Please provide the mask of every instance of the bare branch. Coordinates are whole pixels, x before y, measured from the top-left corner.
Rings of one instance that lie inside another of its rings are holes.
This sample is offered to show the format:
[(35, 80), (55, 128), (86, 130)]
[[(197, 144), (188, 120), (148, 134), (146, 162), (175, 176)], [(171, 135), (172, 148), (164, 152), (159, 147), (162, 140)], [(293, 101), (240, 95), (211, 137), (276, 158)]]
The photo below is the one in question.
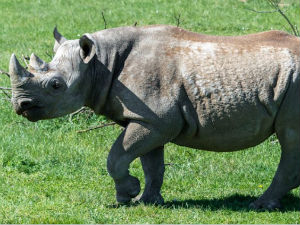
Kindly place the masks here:
[(10, 77), (10, 75), (7, 71), (6, 73), (5, 71), (0, 69), (0, 74), (3, 74), (7, 76), (8, 77)]
[(6, 97), (5, 99), (9, 101), (10, 101), (11, 97), (6, 91), (6, 90), (0, 88), (0, 89), (2, 92)]
[(81, 133), (91, 131), (92, 130), (101, 128), (109, 126), (116, 125), (116, 123), (115, 122), (111, 122), (111, 123), (102, 124), (97, 126), (82, 130), (77, 131), (77, 133)]
[(11, 91), (11, 88), (7, 87), (0, 87), (1, 92), (5, 95), (5, 100), (6, 100), (10, 101), (11, 97), (10, 94), (7, 93), (7, 91)]
[(45, 52), (47, 56), (49, 56), (52, 61), (53, 55), (54, 54), (51, 54), (47, 51)]
[(270, 6), (274, 8), (274, 10), (272, 11), (258, 11), (253, 9), (247, 8), (245, 7), (246, 10), (252, 11), (258, 13), (273, 13), (278, 12), (287, 22), (292, 30), (293, 34), (297, 36), (299, 36), (300, 35), (298, 30), (297, 26), (293, 25), (289, 19), (281, 9), (279, 5), (280, 1), (278, 0), (266, 0), (269, 4)]
[(70, 114), (70, 116), (73, 116), (87, 109), (85, 108), (87, 107), (83, 107), (78, 110)]
[(102, 14), (102, 18), (104, 22), (104, 29), (108, 28), (107, 27), (107, 24), (104, 14), (103, 10), (101, 13)]
[(26, 66), (26, 70), (28, 67), (28, 63), (26, 62), (30, 59), (29, 58), (28, 56), (24, 56), (22, 53), (22, 58)]
[(268, 11), (259, 11), (249, 8), (245, 7), (245, 9), (256, 13), (274, 13), (278, 12), (278, 10)]
[(280, 8), (279, 3), (279, 1), (273, 0), (267, 0), (272, 7), (280, 13), (290, 26), (294, 34), (294, 35), (299, 36), (299, 32), (296, 31), (298, 30), (296, 30), (294, 25), (293, 25), (289, 19), (285, 14)]
[(176, 26), (179, 27), (180, 26), (180, 22), (181, 14), (180, 13), (178, 14), (174, 14), (174, 17), (176, 21)]
[(277, 5), (277, 7), (280, 2), (280, 0), (266, 0), (268, 1), (270, 5)]
[(300, 34), (297, 26), (294, 26), (296, 30), (298, 38), (300, 35)]
[(12, 90), (12, 88), (6, 87), (0, 87), (1, 90)]
[(173, 166), (178, 164), (170, 163), (166, 163), (163, 165), (168, 166)]
[(286, 31), (290, 33), (291, 29), (285, 24), (280, 25), (282, 26), (281, 29)]
[(292, 24), (290, 20), (288, 18), (279, 7), (278, 10), (278, 11), (284, 18), (288, 23), (290, 26), (294, 34), (294, 35), (299, 36), (299, 33), (295, 30), (295, 26), (293, 25)]
[(70, 114), (69, 121), (70, 122), (71, 122), (74, 116), (88, 109), (85, 107), (83, 107), (78, 110)]

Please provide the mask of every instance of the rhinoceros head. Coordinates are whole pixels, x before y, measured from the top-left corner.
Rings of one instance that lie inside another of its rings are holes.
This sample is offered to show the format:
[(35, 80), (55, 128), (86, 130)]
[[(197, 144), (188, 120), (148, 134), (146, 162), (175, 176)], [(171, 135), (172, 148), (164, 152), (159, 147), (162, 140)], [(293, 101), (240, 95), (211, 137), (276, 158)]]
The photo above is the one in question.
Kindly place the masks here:
[(87, 69), (95, 54), (95, 47), (93, 39), (88, 34), (83, 36), (80, 40), (67, 40), (54, 28), (55, 43), (54, 47), (55, 55), (51, 62), (47, 63), (42, 60), (34, 54), (31, 55), (28, 70), (22, 67), (13, 53), (10, 60), (9, 71), (11, 79), (12, 93), (12, 103), (15, 110), (19, 115), (22, 115), (31, 121), (53, 118), (65, 115), (78, 109), (84, 105), (88, 94), (88, 87), (91, 83), (91, 79), (87, 74)]

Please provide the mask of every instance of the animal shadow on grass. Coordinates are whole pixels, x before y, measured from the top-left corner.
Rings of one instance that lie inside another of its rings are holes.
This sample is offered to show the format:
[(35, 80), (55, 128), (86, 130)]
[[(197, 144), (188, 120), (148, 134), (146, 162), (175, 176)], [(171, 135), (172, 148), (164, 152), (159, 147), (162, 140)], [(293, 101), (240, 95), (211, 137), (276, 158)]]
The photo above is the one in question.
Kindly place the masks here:
[[(222, 209), (228, 209), (234, 211), (250, 211), (249, 204), (257, 199), (257, 197), (251, 196), (247, 196), (236, 194), (224, 198), (218, 199), (208, 199), (194, 200), (190, 199), (184, 200), (169, 201), (165, 203), (163, 207), (170, 208), (195, 208), (208, 209), (214, 211)], [(277, 210), (283, 212), (296, 211), (300, 211), (300, 198), (293, 195), (289, 193), (281, 201), (282, 205), (282, 209)]]
[[(210, 210), (215, 211), (223, 209), (228, 209), (234, 211), (251, 211), (249, 204), (257, 199), (258, 197), (235, 194), (235, 195), (230, 196), (220, 199), (206, 199), (196, 200), (192, 199), (168, 201), (158, 207), (167, 208), (177, 209), (184, 208), (193, 208), (206, 209)], [(277, 211), (281, 212), (300, 211), (300, 198), (293, 195), (289, 193), (281, 201), (282, 205), (282, 209)], [(135, 207), (140, 205), (140, 202), (131, 202), (127, 204), (118, 204), (108, 205), (108, 208), (131, 207)]]

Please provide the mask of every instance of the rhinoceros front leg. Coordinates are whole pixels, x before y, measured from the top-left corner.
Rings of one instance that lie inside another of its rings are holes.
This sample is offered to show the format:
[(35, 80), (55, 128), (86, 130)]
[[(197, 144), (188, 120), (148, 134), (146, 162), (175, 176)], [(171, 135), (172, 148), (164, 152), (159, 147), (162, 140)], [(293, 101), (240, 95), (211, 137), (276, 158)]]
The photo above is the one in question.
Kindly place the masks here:
[(142, 164), (145, 176), (145, 189), (142, 196), (140, 200), (141, 201), (147, 204), (163, 204), (164, 202), (163, 198), (160, 193), (161, 185), (162, 187), (164, 173), (165, 169), (164, 162), (164, 153), (163, 146), (149, 152), (144, 155), (140, 157)]
[[(300, 132), (298, 127), (294, 128), (286, 128), (281, 130), (277, 133), (282, 149), (281, 157), (279, 165), (275, 175), (272, 182), (270, 186), (260, 198), (254, 202), (250, 204), (250, 208), (257, 209), (266, 209), (271, 210), (276, 209), (281, 207), (280, 203), (280, 199), (289, 191), (294, 188), (298, 187), (300, 184), (300, 145), (299, 147), (300, 139)], [(300, 126), (297, 123), (296, 126)]]
[(146, 154), (151, 151), (163, 145), (167, 142), (166, 136), (162, 134), (150, 125), (140, 122), (134, 122), (129, 124), (125, 130), (121, 134), (113, 145), (108, 157), (107, 164), (108, 171), (114, 180), (115, 184), (117, 201), (120, 203), (126, 203), (139, 194), (140, 190), (140, 183), (138, 179), (134, 177), (129, 174), (129, 166), (132, 161), (136, 158)]

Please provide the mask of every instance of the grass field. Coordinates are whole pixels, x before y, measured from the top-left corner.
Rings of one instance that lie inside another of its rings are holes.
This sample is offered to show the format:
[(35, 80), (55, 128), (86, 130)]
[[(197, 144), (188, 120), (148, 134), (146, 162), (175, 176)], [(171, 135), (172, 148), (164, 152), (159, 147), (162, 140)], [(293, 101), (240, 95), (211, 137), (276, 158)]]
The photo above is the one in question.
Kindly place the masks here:
[[(168, 144), (165, 153), (166, 171), (162, 191), (166, 204), (162, 206), (147, 206), (143, 205), (119, 206), (115, 204), (115, 194), (114, 185), (106, 170), (106, 158), (111, 146), (122, 129), (116, 125), (80, 134), (75, 131), (107, 121), (104, 117), (100, 117), (87, 113), (34, 123), (16, 115), (4, 95), (0, 94), (0, 223), (300, 223), (300, 209), (299, 188), (294, 190), (283, 199), (284, 210), (272, 212), (257, 212), (248, 210), (248, 204), (262, 194), (271, 182), (279, 161), (280, 147), (274, 136), (255, 148), (233, 153), (214, 153), (190, 149)], [(83, 33), (96, 31), (105, 28), (101, 13), (103, 11), (108, 28), (133, 24), (137, 22), (139, 26), (151, 24), (176, 24), (176, 17), (180, 16), (180, 26), (193, 31), (209, 34), (226, 35), (239, 35), (273, 29), (285, 30), (287, 25), (280, 15), (272, 13), (255, 13), (244, 8), (266, 11), (273, 10), (262, 0), (250, 0), (246, 1), (232, 0), (184, 0), (180, 1), (166, 0), (51, 0), (0, 0), (0, 68), (7, 71), (10, 56), (13, 52), (20, 58), (22, 54), (29, 55), (33, 52), (49, 62), (53, 44), (52, 30), (56, 24), (61, 33), (70, 39), (79, 38)], [(300, 5), (298, 0), (284, 0), (282, 8), (293, 22), (300, 27)], [(142, 170), (139, 159), (132, 163), (130, 171), (144, 183)], [(9, 86), (9, 81), (4, 75), (0, 75), (0, 86)]]

